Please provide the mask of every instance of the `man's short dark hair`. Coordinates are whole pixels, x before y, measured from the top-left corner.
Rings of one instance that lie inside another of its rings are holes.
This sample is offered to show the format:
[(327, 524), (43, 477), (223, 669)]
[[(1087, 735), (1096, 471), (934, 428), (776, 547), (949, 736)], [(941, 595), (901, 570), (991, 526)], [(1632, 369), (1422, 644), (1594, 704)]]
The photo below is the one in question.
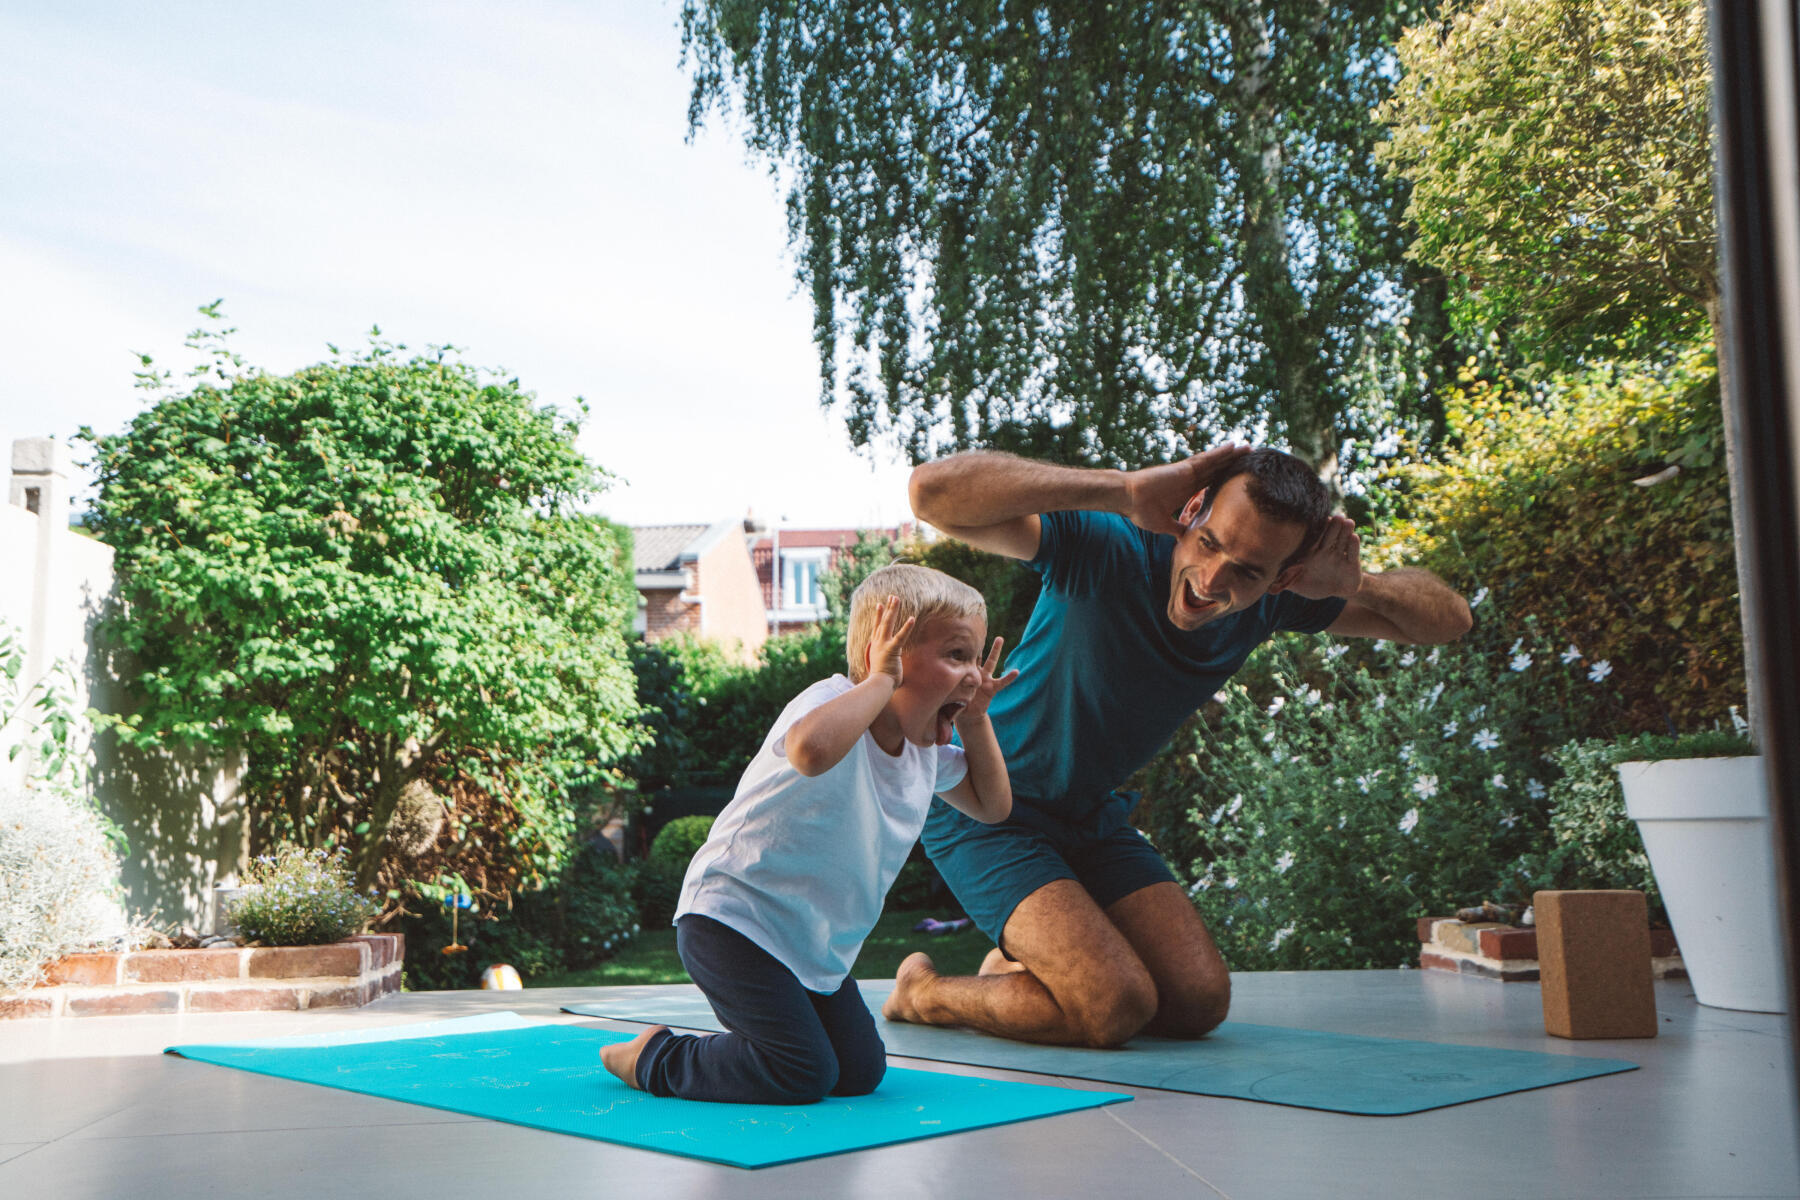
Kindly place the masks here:
[(1246, 477), (1246, 494), (1257, 512), (1268, 519), (1301, 526), (1305, 533), (1298, 549), (1281, 564), (1282, 571), (1304, 559), (1317, 544), (1331, 515), (1330, 495), (1317, 473), (1303, 461), (1284, 451), (1263, 447), (1238, 457), (1222, 468), (1209, 485), (1208, 505), (1227, 481), (1241, 475)]

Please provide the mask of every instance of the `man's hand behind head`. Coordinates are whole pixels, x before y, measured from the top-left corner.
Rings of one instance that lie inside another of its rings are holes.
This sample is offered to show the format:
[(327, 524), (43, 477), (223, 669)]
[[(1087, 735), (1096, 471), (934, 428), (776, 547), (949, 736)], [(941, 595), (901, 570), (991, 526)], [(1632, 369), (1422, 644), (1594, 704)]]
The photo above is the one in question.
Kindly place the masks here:
[(1228, 442), (1175, 463), (1137, 470), (1127, 475), (1128, 510), (1122, 513), (1140, 527), (1152, 533), (1164, 533), (1178, 536), (1184, 531), (1176, 516), (1194, 495), (1209, 485), (1220, 469), (1251, 451), (1250, 445)]

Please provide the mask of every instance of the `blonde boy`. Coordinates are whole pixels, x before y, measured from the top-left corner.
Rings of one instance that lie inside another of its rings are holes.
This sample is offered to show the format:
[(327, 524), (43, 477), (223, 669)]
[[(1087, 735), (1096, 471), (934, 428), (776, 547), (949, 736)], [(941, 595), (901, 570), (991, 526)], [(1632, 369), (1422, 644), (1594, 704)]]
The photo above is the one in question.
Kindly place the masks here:
[(601, 1052), (606, 1068), (633, 1087), (657, 1094), (723, 1102), (793, 1104), (873, 1091), (885, 1072), (885, 1049), (849, 970), (919, 832), (934, 793), (982, 823), (998, 822), (1011, 812), (1011, 786), (987, 715), (988, 703), (1018, 672), (995, 678), (1002, 642), (996, 637), (984, 660), (985, 605), (978, 591), (938, 571), (906, 564), (874, 571), (853, 594), (847, 642), (848, 671), (809, 687), (783, 711), (688, 870), (676, 914), (678, 952), (727, 1032), (707, 1037), (677, 1036), (660, 1026)]

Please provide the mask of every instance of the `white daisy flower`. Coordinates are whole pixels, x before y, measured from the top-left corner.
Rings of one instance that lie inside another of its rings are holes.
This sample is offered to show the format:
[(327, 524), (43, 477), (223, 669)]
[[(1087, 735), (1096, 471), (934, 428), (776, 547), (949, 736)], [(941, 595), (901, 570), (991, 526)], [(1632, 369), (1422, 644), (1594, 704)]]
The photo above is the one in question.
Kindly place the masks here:
[(1503, 773), (1496, 773), (1489, 781), (1490, 786), (1496, 790), (1508, 790), (1508, 785)]
[(1545, 787), (1538, 779), (1532, 778), (1528, 780), (1526, 789), (1529, 797), (1534, 800), (1542, 799), (1548, 793)]
[(1412, 666), (1417, 660), (1417, 656), (1415, 652), (1408, 650), (1399, 659), (1399, 665), (1406, 667)]
[(1434, 775), (1421, 775), (1415, 781), (1412, 789), (1421, 799), (1429, 799), (1435, 796), (1438, 790), (1438, 776)]
[(1481, 587), (1474, 595), (1469, 602), (1471, 608), (1477, 607), (1489, 596), (1489, 589), (1486, 587)]
[(1508, 811), (1499, 818), (1498, 822), (1502, 827), (1510, 829), (1517, 825), (1519, 818), (1515, 812)]
[(1282, 710), (1286, 703), (1286, 697), (1278, 695), (1273, 698), (1267, 710), (1267, 715), (1271, 717), (1275, 716)]
[(1295, 857), (1291, 851), (1286, 851), (1276, 860), (1275, 865), (1278, 874), (1285, 874), (1295, 863)]
[(1457, 720), (1453, 720), (1446, 722), (1443, 726), (1443, 731), (1442, 735), (1443, 739), (1447, 740), (1455, 736), (1459, 730), (1459, 726)]
[(1561, 660), (1564, 665), (1568, 665), (1578, 660), (1582, 657), (1581, 653), (1576, 645), (1570, 643), (1566, 650), (1561, 655)]
[(1515, 672), (1523, 672), (1531, 667), (1533, 661), (1531, 655), (1527, 653), (1518, 653), (1512, 659), (1510, 663), (1511, 670)]
[(1417, 825), (1419, 820), (1419, 811), (1415, 808), (1408, 810), (1399, 823), (1398, 827), (1400, 832), (1409, 835)]
[(1602, 659), (1592, 665), (1588, 673), (1589, 681), (1599, 683), (1612, 673), (1612, 667), (1609, 660)]
[(1473, 737), (1471, 743), (1474, 747), (1485, 752), (1497, 748), (1500, 743), (1499, 737), (1490, 729), (1482, 728)]

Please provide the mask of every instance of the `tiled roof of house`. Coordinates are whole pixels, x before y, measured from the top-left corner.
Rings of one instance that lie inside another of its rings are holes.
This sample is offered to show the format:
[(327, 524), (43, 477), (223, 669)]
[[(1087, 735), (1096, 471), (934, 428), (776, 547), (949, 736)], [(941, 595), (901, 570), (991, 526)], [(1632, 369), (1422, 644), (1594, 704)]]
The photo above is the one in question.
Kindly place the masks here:
[[(859, 537), (865, 530), (856, 528), (830, 529), (796, 529), (782, 528), (780, 532), (780, 543), (784, 549), (827, 547), (834, 549), (847, 548), (856, 544)], [(902, 540), (914, 533), (916, 528), (913, 523), (909, 522), (890, 528), (871, 528), (865, 532), (885, 535), (894, 540)], [(768, 532), (757, 534), (753, 549), (766, 554), (772, 549), (773, 539)]]
[(681, 554), (712, 527), (704, 524), (633, 526), (634, 546), (634, 571), (639, 572), (662, 572), (680, 569)]

